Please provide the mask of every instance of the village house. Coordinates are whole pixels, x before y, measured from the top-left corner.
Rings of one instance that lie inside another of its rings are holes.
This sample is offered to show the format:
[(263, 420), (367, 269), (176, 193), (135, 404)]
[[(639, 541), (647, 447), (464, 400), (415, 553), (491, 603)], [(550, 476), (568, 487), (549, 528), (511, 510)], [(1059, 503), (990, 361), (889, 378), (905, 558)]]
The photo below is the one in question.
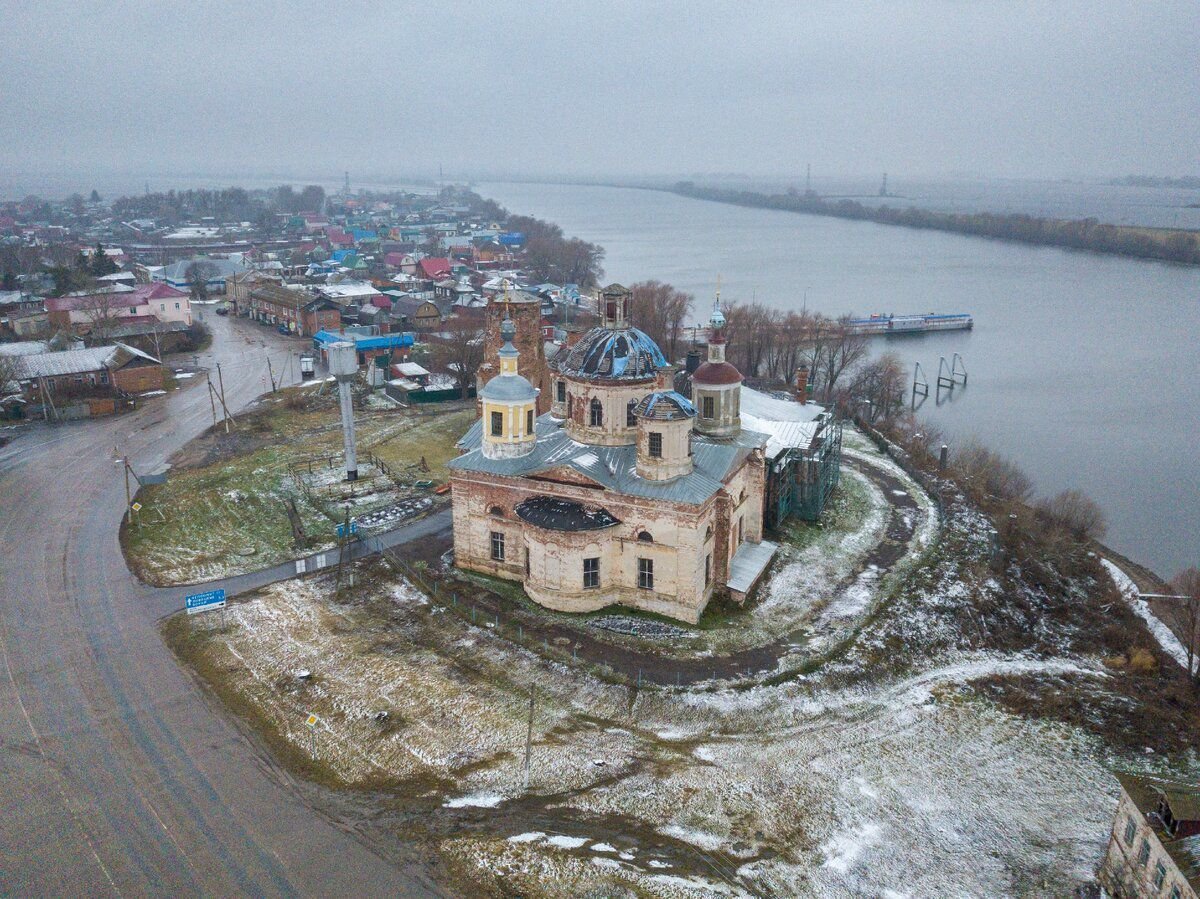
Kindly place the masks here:
[(1161, 897), (1165, 899), (1196, 899), (1200, 888), (1200, 787), (1192, 783), (1174, 781), (1146, 775), (1117, 773), (1121, 793), (1106, 853), (1098, 877), (1105, 891), (1117, 899), (1133, 899), (1137, 897)]
[(191, 302), (188, 294), (163, 283), (139, 284), (132, 288), (120, 285), (96, 291), (46, 299), (45, 303), (50, 325), (56, 329), (70, 329), (80, 333), (103, 332), (110, 326), (120, 324), (128, 319), (144, 321), (179, 322), (188, 327), (192, 324)]
[(31, 413), (57, 418), (109, 414), (116, 410), (116, 400), (122, 395), (138, 394), (163, 389), (164, 373), (160, 360), (127, 345), (119, 343), (114, 345), (15, 356), (10, 361), (12, 380), (17, 382)]
[(248, 302), (251, 292), (260, 287), (282, 284), (283, 279), (281, 273), (277, 272), (254, 269), (232, 275), (226, 282), (226, 300), (234, 314), (248, 309)]
[[(765, 570), (777, 547), (761, 538), (766, 435), (743, 429), (739, 413), (740, 373), (724, 360), (723, 319), (715, 321), (708, 368), (693, 375), (699, 394), (714, 401), (702, 417), (690, 400), (672, 389), (673, 371), (654, 341), (629, 323), (630, 291), (614, 284), (601, 293), (602, 324), (583, 335), (554, 367), (555, 389), (549, 413), (536, 414), (541, 391), (522, 372), (516, 322), (507, 315), (499, 327), (497, 369), (478, 391), (482, 416), (458, 443), (464, 454), (451, 462), (455, 559), (458, 566), (521, 582), (532, 600), (557, 611), (584, 612), (619, 603), (695, 623), (718, 592), (743, 602)], [(523, 343), (541, 345), (540, 302), (527, 304), (532, 333)]]
[(279, 284), (266, 284), (251, 290), (248, 303), (251, 317), (258, 321), (277, 326), (283, 325), (292, 333), (302, 336), (312, 336), (325, 329), (337, 330), (341, 323), (341, 307), (332, 301), (304, 290)]

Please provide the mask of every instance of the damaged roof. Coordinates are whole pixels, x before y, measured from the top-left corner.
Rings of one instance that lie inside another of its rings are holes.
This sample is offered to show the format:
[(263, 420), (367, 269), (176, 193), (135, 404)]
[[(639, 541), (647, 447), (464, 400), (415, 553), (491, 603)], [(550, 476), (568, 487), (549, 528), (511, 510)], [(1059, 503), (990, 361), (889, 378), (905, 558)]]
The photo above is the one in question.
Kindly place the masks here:
[(590, 508), (578, 502), (542, 495), (528, 498), (516, 506), (514, 511), (524, 521), (545, 529), (563, 531), (583, 531), (604, 529), (622, 523), (604, 508)]

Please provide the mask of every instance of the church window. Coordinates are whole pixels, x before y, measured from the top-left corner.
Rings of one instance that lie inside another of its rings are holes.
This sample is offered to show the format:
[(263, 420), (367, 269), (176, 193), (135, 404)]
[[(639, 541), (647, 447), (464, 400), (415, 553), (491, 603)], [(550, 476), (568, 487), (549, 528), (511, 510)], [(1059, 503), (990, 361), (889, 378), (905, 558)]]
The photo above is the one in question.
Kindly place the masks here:
[(594, 397), (590, 403), (590, 411), (589, 416), (590, 426), (595, 427), (600, 427), (603, 423), (603, 408), (600, 400)]
[(705, 542), (711, 539), (713, 535), (713, 530), (710, 524), (706, 529), (705, 538)]
[(628, 427), (632, 427), (636, 426), (636, 416), (634, 411), (637, 405), (637, 400), (630, 400), (627, 407), (626, 423)]
[(644, 531), (644, 530), (638, 533), (637, 538), (638, 542), (652, 543), (653, 539), (652, 535), (648, 531)]
[(559, 402), (565, 402), (566, 398), (566, 383), (563, 379), (556, 382), (557, 400)]
[(1150, 855), (1150, 845), (1148, 839), (1143, 838), (1138, 856), (1138, 864), (1145, 867)]
[(652, 559), (638, 558), (638, 585), (639, 589), (654, 590), (654, 567)]
[(498, 411), (491, 411), (491, 436), (503, 436), (503, 413)]
[(505, 535), (501, 532), (491, 532), (491, 559), (498, 561), (504, 561), (505, 557)]
[(658, 432), (651, 432), (648, 436), (648, 443), (649, 455), (654, 458), (661, 458), (663, 454), (662, 449), (662, 434)]
[(595, 588), (599, 587), (600, 581), (600, 559), (598, 558), (585, 558), (583, 561), (583, 588)]
[(704, 570), (704, 582), (706, 587), (711, 583), (711, 563), (712, 557), (711, 553), (707, 555), (706, 554)]
[(702, 416), (707, 419), (710, 419), (714, 417), (714, 398), (711, 396), (703, 396), (702, 401)]
[(504, 517), (504, 512), (502, 508), (498, 506), (492, 506), (489, 511), (489, 514), (496, 517)]
[(534, 411), (531, 409), (526, 412), (526, 434), (530, 435), (534, 433), (535, 423)]
[(1155, 890), (1160, 890), (1165, 879), (1166, 875), (1166, 869), (1162, 861), (1156, 862), (1153, 882)]

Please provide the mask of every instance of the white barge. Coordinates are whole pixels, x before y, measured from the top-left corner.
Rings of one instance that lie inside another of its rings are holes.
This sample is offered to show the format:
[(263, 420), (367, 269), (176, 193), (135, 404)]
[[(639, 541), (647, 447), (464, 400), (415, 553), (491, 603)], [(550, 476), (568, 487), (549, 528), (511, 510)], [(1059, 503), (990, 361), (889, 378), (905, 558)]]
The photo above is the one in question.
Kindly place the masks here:
[(889, 335), (923, 333), (935, 331), (960, 330), (969, 330), (973, 328), (973, 319), (970, 314), (962, 313), (899, 314), (877, 313), (865, 318), (851, 319), (849, 324), (852, 329), (861, 333), (872, 335)]

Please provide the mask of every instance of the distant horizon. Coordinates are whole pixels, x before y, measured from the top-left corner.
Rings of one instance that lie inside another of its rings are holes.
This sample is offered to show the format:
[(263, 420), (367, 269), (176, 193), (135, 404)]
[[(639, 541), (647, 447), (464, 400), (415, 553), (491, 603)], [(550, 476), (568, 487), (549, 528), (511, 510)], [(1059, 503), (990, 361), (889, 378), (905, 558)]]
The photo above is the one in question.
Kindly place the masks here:
[[(81, 170), (0, 168), (0, 202), (13, 202), (33, 194), (47, 200), (57, 200), (95, 189), (105, 198), (142, 195), (148, 185), (151, 192), (199, 188), (219, 188), (268, 189), (275, 186), (316, 184), (321, 186), (342, 185), (346, 173), (314, 170), (300, 175), (299, 170), (169, 170), (146, 168)], [(465, 171), (381, 173), (350, 173), (351, 191), (358, 189), (380, 191), (407, 186), (436, 186), (440, 182), (445, 184), (512, 183), (635, 186), (648, 184), (667, 185), (686, 180), (736, 181), (803, 185), (807, 174), (803, 171), (786, 173), (758, 173), (722, 171), (636, 174), (598, 173)], [(969, 182), (1024, 184), (1105, 184), (1127, 177), (1166, 179), (1200, 178), (1200, 169), (1196, 174), (1141, 171), (1124, 171), (1107, 174), (1068, 176), (991, 174), (982, 172), (952, 171), (939, 173), (869, 172), (814, 172), (810, 178), (815, 185), (852, 182), (877, 183), (885, 173), (891, 185)]]

